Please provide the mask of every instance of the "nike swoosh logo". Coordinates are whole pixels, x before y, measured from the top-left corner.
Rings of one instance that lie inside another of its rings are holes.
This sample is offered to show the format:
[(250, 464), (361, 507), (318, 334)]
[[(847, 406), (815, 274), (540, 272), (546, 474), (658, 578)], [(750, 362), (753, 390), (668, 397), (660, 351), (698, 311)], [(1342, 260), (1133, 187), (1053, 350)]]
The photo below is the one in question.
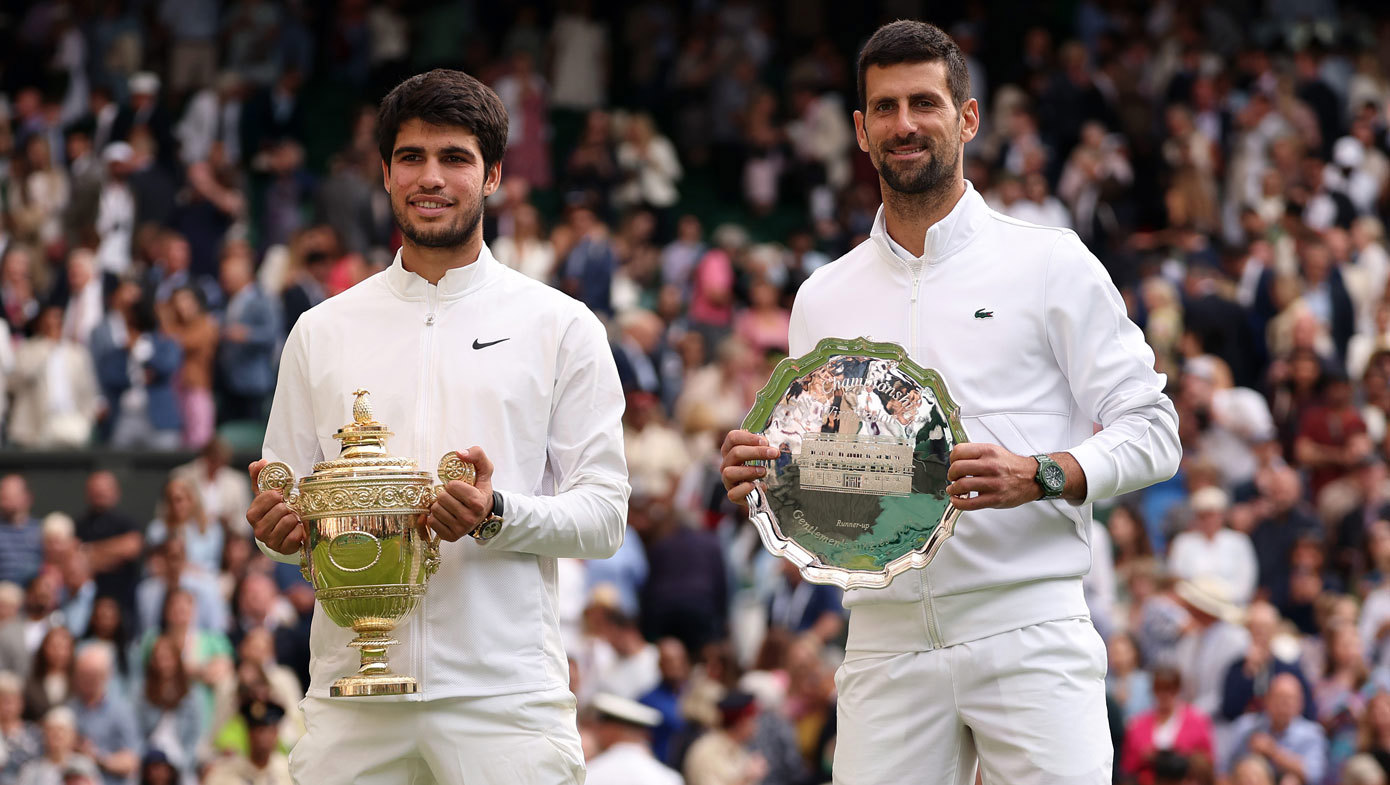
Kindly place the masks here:
[(485, 343), (481, 343), (475, 338), (472, 344), (472, 348), (477, 350), (489, 347), (500, 343), (510, 339), (508, 338), (505, 338)]

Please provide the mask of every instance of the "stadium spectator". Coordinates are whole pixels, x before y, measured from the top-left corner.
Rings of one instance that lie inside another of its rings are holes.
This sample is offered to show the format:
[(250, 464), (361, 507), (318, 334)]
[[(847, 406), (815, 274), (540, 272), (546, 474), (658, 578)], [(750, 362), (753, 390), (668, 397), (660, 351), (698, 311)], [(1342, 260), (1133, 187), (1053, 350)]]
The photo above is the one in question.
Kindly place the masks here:
[(30, 758), (18, 771), (16, 781), (17, 785), (45, 785), (65, 783), (70, 772), (75, 772), (93, 785), (101, 785), (95, 781), (95, 776), (99, 776), (95, 765), (89, 757), (79, 752), (77, 748), (81, 740), (74, 711), (66, 707), (60, 706), (49, 710), (44, 716), (42, 723), (43, 752), (41, 756)]
[(1179, 699), (1182, 683), (1181, 675), (1174, 667), (1161, 666), (1153, 671), (1153, 709), (1133, 716), (1125, 728), (1124, 746), (1117, 769), (1124, 775), (1133, 778), (1140, 785), (1151, 785), (1154, 781), (1157, 757), (1166, 752), (1188, 757), (1199, 755), (1211, 761), (1215, 756), (1212, 724), (1208, 715)]
[(183, 360), (181, 347), (159, 325), (154, 303), (146, 296), (124, 312), (124, 323), (116, 327), (124, 331), (123, 342), (113, 345), (94, 346), (96, 373), (108, 411), (108, 419), (112, 420), (110, 437), (111, 445), (123, 448), (150, 448), (168, 450), (176, 448), (180, 443), (181, 419), (174, 387)]
[(87, 512), (75, 523), (75, 535), (86, 547), (96, 579), (98, 594), (115, 598), (124, 618), (134, 618), (135, 590), (140, 573), (139, 558), (142, 552), (141, 527), (117, 508), (121, 497), (120, 484), (111, 472), (99, 471), (91, 474), (86, 481)]
[(207, 575), (214, 575), (220, 570), (225, 533), (221, 522), (207, 517), (201, 494), (188, 477), (175, 475), (165, 483), (162, 516), (150, 522), (145, 531), (145, 540), (151, 547), (158, 547), (173, 539), (182, 539), (190, 564)]
[(72, 696), (66, 705), (73, 713), (77, 732), (88, 747), (106, 785), (130, 785), (139, 767), (139, 753), (142, 743), (131, 704), (112, 684), (114, 660), (111, 652), (100, 644), (90, 644), (77, 652), (73, 668)]
[(253, 278), (254, 264), (247, 245), (234, 245), (225, 250), (221, 264), (221, 284), (228, 297), (217, 358), (217, 377), (221, 398), (220, 421), (263, 419), (268, 395), (274, 387), (274, 353), (280, 341), (279, 311), (274, 302), (265, 295)]
[(38, 573), (40, 567), (42, 543), (40, 520), (32, 514), (33, 496), (24, 477), (18, 474), (9, 474), (0, 479), (0, 580), (26, 586)]
[(1322, 728), (1316, 723), (1301, 716), (1303, 708), (1303, 687), (1293, 674), (1279, 674), (1271, 680), (1265, 711), (1248, 713), (1237, 719), (1232, 728), (1232, 748), (1222, 768), (1228, 772), (1248, 752), (1263, 756), (1274, 768), (1279, 782), (1291, 775), (1301, 782), (1320, 782), (1327, 767), (1327, 740)]
[(48, 305), (40, 310), (35, 321), (34, 335), (18, 346), (13, 370), (5, 385), (14, 397), (9, 420), (9, 440), (17, 446), (34, 449), (79, 448), (88, 445), (99, 406), (98, 380), (91, 355), (82, 344), (63, 335), (63, 308)]
[(0, 781), (9, 785), (17, 780), (20, 769), (30, 760), (39, 757), (42, 751), (39, 729), (35, 724), (24, 719), (24, 708), (22, 684), (20, 677), (10, 671), (0, 671), (0, 762)]
[(23, 710), (25, 718), (36, 721), (44, 717), (51, 708), (64, 705), (71, 695), (75, 653), (74, 636), (63, 627), (54, 627), (49, 630), (34, 652), (23, 697)]
[(249, 703), (241, 709), (248, 729), (249, 747), (247, 752), (217, 761), (208, 770), (205, 781), (209, 785), (235, 785), (249, 780), (267, 785), (292, 785), (288, 759), (278, 748), (277, 729), (285, 711), (275, 703), (257, 701)]
[(1225, 516), (1229, 508), (1226, 492), (1211, 486), (1198, 489), (1191, 497), (1190, 507), (1194, 516), (1190, 529), (1174, 539), (1168, 557), (1170, 573), (1182, 579), (1217, 578), (1231, 588), (1233, 600), (1238, 604), (1247, 604), (1253, 598), (1258, 567), (1254, 550), (1247, 534), (1225, 527)]
[(161, 636), (153, 643), (143, 676), (143, 689), (132, 701), (142, 749), (158, 749), (185, 779), (196, 777), (198, 745), (203, 733), (204, 718), (190, 679), (183, 666), (178, 644), (171, 638)]

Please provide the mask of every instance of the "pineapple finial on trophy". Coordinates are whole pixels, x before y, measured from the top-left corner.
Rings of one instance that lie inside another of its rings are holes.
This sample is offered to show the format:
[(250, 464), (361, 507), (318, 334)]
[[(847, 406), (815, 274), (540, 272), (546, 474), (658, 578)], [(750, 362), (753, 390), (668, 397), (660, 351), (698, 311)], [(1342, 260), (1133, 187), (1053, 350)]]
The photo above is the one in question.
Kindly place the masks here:
[(375, 422), (374, 415), (368, 391), (363, 388), (359, 388), (353, 392), (356, 397), (353, 407), (353, 414), (355, 422), (359, 424), (370, 424)]

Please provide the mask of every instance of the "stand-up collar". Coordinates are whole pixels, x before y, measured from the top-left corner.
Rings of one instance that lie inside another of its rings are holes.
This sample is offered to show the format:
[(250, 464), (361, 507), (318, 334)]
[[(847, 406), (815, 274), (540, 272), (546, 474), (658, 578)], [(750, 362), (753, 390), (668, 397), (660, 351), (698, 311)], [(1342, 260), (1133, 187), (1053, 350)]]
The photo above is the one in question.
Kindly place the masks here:
[[(949, 214), (928, 228), (924, 241), (923, 254), (918, 258), (928, 264), (934, 264), (944, 260), (965, 246), (986, 220), (989, 209), (984, 200), (974, 188), (968, 178), (965, 182), (965, 191)], [(886, 233), (884, 208), (880, 205), (870, 235), (887, 254), (902, 258), (893, 248), (897, 243)]]
[[(478, 288), (487, 280), (496, 262), (485, 242), (480, 248), (478, 258), (472, 264), (447, 270), (438, 284), (437, 294), (440, 299), (454, 299)], [(425, 299), (430, 285), (424, 278), (404, 268), (400, 249), (392, 264), (386, 271), (386, 280), (390, 288), (400, 297), (408, 300)]]

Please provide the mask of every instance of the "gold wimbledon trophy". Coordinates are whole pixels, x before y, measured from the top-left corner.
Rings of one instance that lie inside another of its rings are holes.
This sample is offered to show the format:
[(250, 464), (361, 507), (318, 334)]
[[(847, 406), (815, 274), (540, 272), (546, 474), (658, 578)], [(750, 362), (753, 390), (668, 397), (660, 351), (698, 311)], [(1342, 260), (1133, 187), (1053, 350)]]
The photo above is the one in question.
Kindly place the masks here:
[[(333, 623), (358, 633), (350, 645), (362, 652), (359, 672), (335, 680), (329, 691), (333, 697), (414, 694), (418, 688), (415, 678), (390, 671), (385, 649), (400, 642), (390, 637), (393, 630), (413, 609), (439, 565), (439, 539), (426, 527), (426, 516), (442, 486), (434, 486), (429, 472), (419, 471), (414, 460), (389, 455), (384, 444), (392, 433), (374, 418), (367, 390), (358, 389), (353, 407), (354, 421), (333, 435), (343, 443), (339, 458), (314, 464), (312, 473), (296, 482), (290, 468), (282, 462), (269, 463), (258, 475), (259, 491), (278, 490), (305, 526), (306, 536), (301, 554), (301, 571), (315, 589), (317, 599)], [(475, 469), (452, 451), (441, 458), (437, 474), (442, 483), (459, 480), (474, 483)]]

